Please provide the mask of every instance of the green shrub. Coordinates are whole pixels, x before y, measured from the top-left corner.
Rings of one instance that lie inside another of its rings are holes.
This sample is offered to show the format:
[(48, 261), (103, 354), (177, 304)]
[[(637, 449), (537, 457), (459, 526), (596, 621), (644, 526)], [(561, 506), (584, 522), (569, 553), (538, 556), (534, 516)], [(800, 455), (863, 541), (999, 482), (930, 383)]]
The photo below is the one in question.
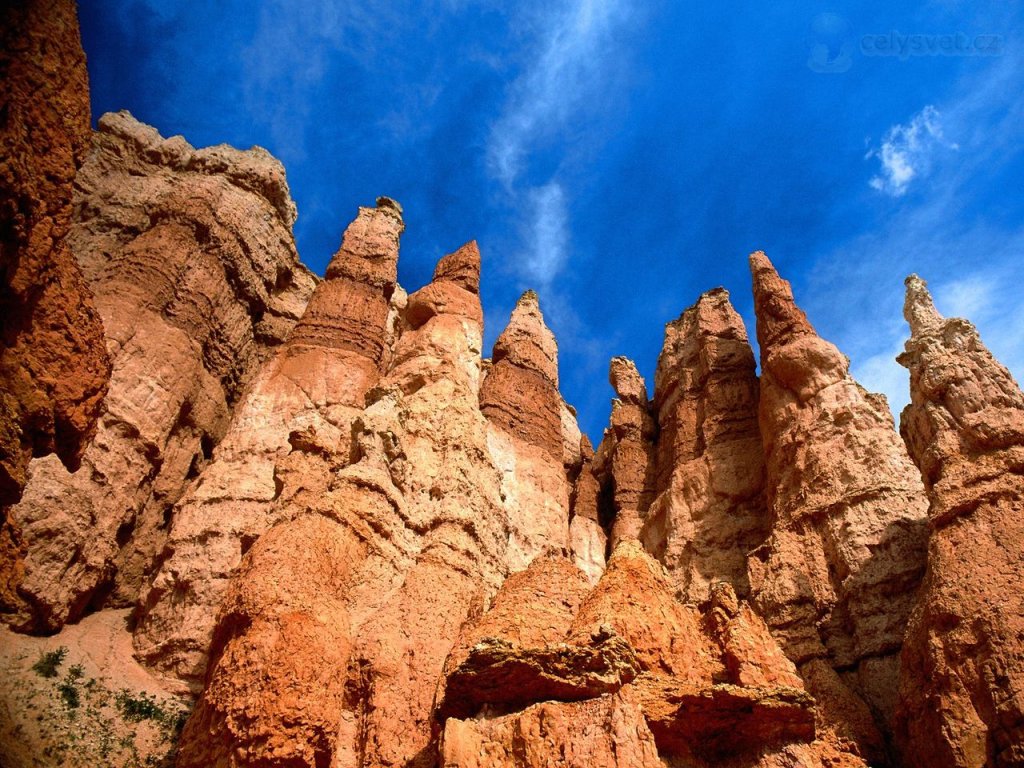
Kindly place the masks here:
[(53, 651), (41, 653), (39, 658), (32, 668), (40, 677), (47, 678), (53, 678), (57, 676), (57, 670), (66, 656), (68, 649), (62, 646)]
[(66, 706), (69, 710), (77, 709), (80, 705), (80, 696), (77, 685), (78, 681), (82, 678), (84, 671), (83, 666), (79, 664), (71, 667), (66, 674), (64, 678), (57, 687), (59, 693)]
[(123, 689), (116, 694), (115, 700), (117, 707), (126, 721), (133, 722), (139, 722), (143, 720), (151, 720), (161, 724), (168, 715), (157, 702), (155, 697), (142, 693), (133, 696), (128, 690)]

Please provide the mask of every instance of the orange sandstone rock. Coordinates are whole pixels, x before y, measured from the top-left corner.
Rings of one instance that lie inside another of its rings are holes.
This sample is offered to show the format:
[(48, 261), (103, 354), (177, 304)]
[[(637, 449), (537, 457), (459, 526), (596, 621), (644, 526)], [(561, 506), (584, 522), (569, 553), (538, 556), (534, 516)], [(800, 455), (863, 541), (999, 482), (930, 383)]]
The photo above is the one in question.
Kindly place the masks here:
[(930, 530), (927, 572), (903, 647), (898, 722), (905, 762), (947, 767), (1024, 765), (1024, 589), (1024, 559), (1024, 394), (1005, 367), (992, 357), (969, 322), (939, 316), (922, 279), (908, 277), (905, 315), (912, 332), (899, 362), (911, 371), (911, 402), (902, 413), (901, 430), (928, 490)]
[(748, 592), (746, 554), (761, 544), (767, 536), (768, 516), (763, 495), (764, 467), (757, 416), (759, 389), (754, 360), (742, 322), (722, 288), (704, 294), (679, 319), (668, 324), (656, 374), (654, 405), (659, 427), (657, 446), (657, 497), (651, 507), (641, 535), (645, 547), (665, 565), (683, 598), (701, 604), (709, 599), (712, 582), (725, 579), (744, 598)]
[[(894, 688), (884, 680), (894, 678), (905, 627), (923, 569), (926, 501), (913, 466), (895, 432), (885, 399), (867, 392), (849, 376), (847, 359), (831, 344), (821, 339), (793, 301), (792, 292), (762, 252), (750, 256), (762, 367), (759, 416), (765, 454), (767, 503), (771, 517), (771, 535), (747, 560), (753, 601), (820, 703), (826, 724), (856, 742), (862, 755), (880, 763), (884, 759), (882, 738), (869, 712), (869, 706), (883, 732), (890, 727), (883, 714), (892, 711)], [(862, 674), (861, 664), (886, 665), (888, 675)], [(834, 669), (850, 670), (842, 680)]]
[(94, 293), (115, 367), (95, 441), (83, 456), (81, 469), (71, 473), (51, 458), (35, 462), (23, 501), (11, 510), (10, 518), (20, 529), (26, 552), (17, 610), (10, 620), (23, 629), (52, 631), (79, 617), (88, 606), (132, 606), (152, 573), (165, 538), (173, 507), (209, 462), (246, 387), (302, 311), (315, 280), (299, 263), (291, 233), (294, 212), (280, 164), (262, 150), (238, 151), (224, 146), (195, 150), (179, 137), (165, 139), (124, 112), (101, 117), (92, 152), (76, 178), (76, 217), (68, 241)]
[[(389, 201), (381, 200), (376, 208), (363, 208), (348, 230), (323, 282), (317, 286), (299, 322), (258, 373), (235, 410), (230, 427), (201, 476), (176, 506), (162, 561), (142, 599), (135, 644), (139, 657), (152, 667), (196, 686), (203, 679), (217, 611), (230, 579), (249, 546), (276, 523), (293, 516), (295, 509), (281, 504), (283, 465), (292, 448), (288, 437), (297, 430), (312, 429), (329, 452), (347, 454), (353, 420), (364, 408), (366, 392), (379, 381), (389, 323), (389, 297), (394, 297), (399, 235), (403, 227), (398, 209)], [(326, 470), (312, 463), (309, 475)]]

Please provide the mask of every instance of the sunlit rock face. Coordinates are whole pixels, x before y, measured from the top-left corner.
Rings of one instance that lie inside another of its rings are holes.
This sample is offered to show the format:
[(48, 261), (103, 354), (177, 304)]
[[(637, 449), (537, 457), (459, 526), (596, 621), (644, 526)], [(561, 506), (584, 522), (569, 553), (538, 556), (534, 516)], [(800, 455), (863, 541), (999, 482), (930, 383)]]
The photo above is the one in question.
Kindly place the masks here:
[(930, 532), (927, 573), (907, 631), (899, 693), (898, 728), (904, 755), (935, 766), (1011, 766), (1024, 764), (1024, 668), (1021, 645), (1024, 640), (1024, 516), (1024, 394), (1005, 367), (992, 357), (969, 321), (939, 316), (922, 279), (909, 276), (904, 314), (912, 332), (899, 362), (910, 370), (911, 402), (902, 413), (901, 430), (928, 491)]
[[(174, 758), (178, 767), (444, 768), (866, 768), (971, 768), (1024, 765), (1021, 665), (1024, 395), (966, 321), (942, 319), (919, 279), (908, 279), (910, 339), (900, 360), (910, 371), (912, 400), (898, 436), (884, 399), (858, 386), (841, 351), (820, 337), (765, 254), (750, 256), (760, 372), (744, 325), (724, 289), (709, 290), (667, 326), (651, 392), (632, 360), (611, 359), (612, 415), (596, 452), (559, 391), (559, 350), (536, 292), (524, 292), (485, 360), (481, 292), (488, 258), (472, 240), (438, 260), (431, 282), (408, 294), (397, 282), (404, 211), (387, 196), (357, 210), (321, 280), (302, 267), (291, 236), (296, 214), (281, 165), (262, 149), (195, 148), (120, 113), (105, 114), (89, 134), (86, 90), (73, 8), (39, 1), (4, 10), (3, 90), (16, 120), (2, 125), (2, 241), (5, 266), (0, 556), (1, 660), (10, 685), (0, 690), (0, 765), (65, 765), (47, 737), (88, 721), (97, 732), (77, 740), (79, 762), (128, 766)], [(151, 692), (188, 702), (191, 713), (180, 732), (161, 705)], [(141, 740), (111, 726), (114, 716), (150, 732)], [(55, 116), (28, 97), (38, 90), (62, 107)], [(55, 706), (27, 708), (24, 692), (49, 695)], [(87, 698), (72, 718), (71, 689)]]
[(764, 494), (764, 463), (757, 415), (759, 390), (754, 358), (742, 321), (722, 288), (704, 294), (677, 320), (666, 324), (665, 343), (657, 367), (653, 408), (658, 424), (656, 487), (658, 494), (650, 508), (640, 536), (644, 544), (669, 570), (683, 600), (705, 603), (715, 581), (726, 580), (740, 596), (748, 597), (747, 554), (766, 540), (769, 521)]
[(891, 723), (903, 636), (925, 565), (927, 503), (919, 476), (896, 432), (885, 398), (867, 392), (849, 375), (849, 360), (832, 344), (820, 338), (793, 300), (792, 291), (762, 252), (750, 256), (761, 363), (759, 418), (764, 453), (766, 501), (771, 521), (770, 537), (747, 559), (752, 599), (821, 704), (822, 719), (859, 745), (860, 752), (872, 762), (887, 760), (885, 742)]

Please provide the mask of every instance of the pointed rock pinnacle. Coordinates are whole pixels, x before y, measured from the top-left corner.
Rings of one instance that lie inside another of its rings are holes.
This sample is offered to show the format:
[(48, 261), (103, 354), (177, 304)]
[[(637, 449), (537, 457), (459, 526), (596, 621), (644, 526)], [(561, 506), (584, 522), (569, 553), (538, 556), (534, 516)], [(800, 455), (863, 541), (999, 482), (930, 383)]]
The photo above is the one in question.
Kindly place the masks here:
[(944, 319), (935, 307), (926, 282), (914, 273), (905, 279), (906, 295), (904, 306), (904, 316), (911, 328), (912, 336), (919, 336), (938, 326)]
[(754, 301), (757, 324), (757, 336), (763, 359), (771, 348), (790, 338), (815, 333), (805, 314), (795, 303), (789, 282), (781, 278), (769, 259), (763, 251), (756, 251), (749, 256), (753, 285)]

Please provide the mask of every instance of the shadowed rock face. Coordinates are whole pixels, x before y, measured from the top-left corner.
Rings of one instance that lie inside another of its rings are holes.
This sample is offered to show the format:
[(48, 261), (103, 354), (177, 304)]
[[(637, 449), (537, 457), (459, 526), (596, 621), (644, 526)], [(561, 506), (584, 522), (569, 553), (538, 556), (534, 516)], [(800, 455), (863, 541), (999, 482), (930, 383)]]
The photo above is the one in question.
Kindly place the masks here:
[[(766, 467), (766, 496), (772, 523), (769, 539), (748, 559), (752, 600), (824, 709), (824, 719), (858, 743), (864, 755), (881, 762), (881, 740), (866, 707), (884, 730), (890, 725), (903, 634), (924, 566), (926, 500), (916, 472), (895, 431), (885, 399), (868, 393), (849, 376), (847, 359), (831, 344), (818, 337), (766, 256), (759, 252), (750, 257), (762, 368), (759, 415)], [(842, 680), (833, 669), (847, 670)]]
[(903, 650), (898, 723), (904, 755), (934, 766), (1014, 766), (1024, 764), (1024, 639), (1024, 563), (1020, 554), (1024, 541), (1024, 396), (1008, 371), (990, 354), (969, 321), (940, 317), (922, 280), (910, 276), (904, 313), (912, 332), (899, 362), (911, 371), (911, 401), (902, 414), (901, 431), (928, 489), (930, 530), (928, 568)]
[[(88, 81), (74, 4), (71, 0), (33, 0), (0, 6), (0, 102), (4, 106), (0, 127), (0, 411), (0, 507), (19, 500), (31, 457), (54, 453), (68, 469), (75, 469), (95, 430), (110, 371), (100, 318), (67, 242), (72, 210), (73, 180), (88, 151), (90, 139)], [(19, 601), (11, 592), (20, 578), (25, 533), (9, 523), (1, 534), (6, 554), (21, 549), (22, 553), (2, 565), (6, 586), (0, 599), (6, 604)]]
[(242, 153), (224, 146), (195, 150), (179, 137), (165, 139), (124, 112), (102, 116), (88, 159), (76, 177), (75, 218), (68, 241), (95, 296), (114, 366), (96, 438), (83, 457), (81, 469), (71, 473), (51, 458), (35, 462), (22, 502), (10, 510), (9, 521), (20, 529), (26, 555), (10, 622), (23, 629), (52, 631), (78, 618), (89, 604), (131, 606), (151, 573), (164, 540), (172, 507), (205, 466), (226, 430), (243, 390), (299, 317), (315, 281), (299, 263), (290, 231), (294, 213), (280, 164), (260, 149)]

